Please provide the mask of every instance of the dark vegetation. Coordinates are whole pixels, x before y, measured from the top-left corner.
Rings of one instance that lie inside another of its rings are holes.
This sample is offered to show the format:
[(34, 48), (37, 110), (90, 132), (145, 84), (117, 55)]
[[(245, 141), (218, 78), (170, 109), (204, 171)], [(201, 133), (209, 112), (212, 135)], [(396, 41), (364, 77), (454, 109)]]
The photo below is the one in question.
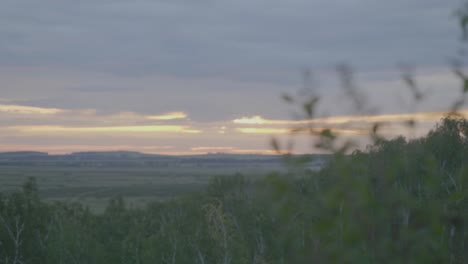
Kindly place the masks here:
[(24, 184), (22, 191), (1, 195), (0, 200), (0, 263), (233, 263), (468, 263), (468, 121), (457, 117), (447, 117), (423, 138), (408, 141), (402, 137), (389, 140), (379, 139), (365, 151), (356, 151), (349, 155), (336, 153), (330, 163), (319, 172), (303, 171), (303, 175), (272, 174), (264, 179), (252, 181), (242, 176), (213, 178), (206, 191), (162, 202), (154, 202), (141, 209), (127, 208), (122, 197), (112, 198), (102, 214), (94, 214), (82, 204), (61, 202), (45, 203), (40, 199), (36, 182), (32, 178)]

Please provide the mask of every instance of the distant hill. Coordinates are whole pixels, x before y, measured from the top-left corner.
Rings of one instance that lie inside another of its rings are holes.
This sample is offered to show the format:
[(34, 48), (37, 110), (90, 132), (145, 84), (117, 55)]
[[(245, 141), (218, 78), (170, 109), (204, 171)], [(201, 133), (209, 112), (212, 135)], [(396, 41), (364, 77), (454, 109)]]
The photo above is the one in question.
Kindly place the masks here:
[(66, 155), (62, 155), (62, 156), (66, 156), (67, 158), (78, 159), (82, 159), (86, 160), (91, 159), (136, 159), (154, 157), (160, 157), (161, 155), (144, 154), (144, 153), (128, 151), (109, 151), (105, 152), (78, 152)]
[(15, 152), (0, 152), (0, 160), (19, 159), (27, 159), (44, 158), (49, 156), (49, 154), (44, 152), (26, 151), (19, 151)]
[[(201, 155), (171, 156), (165, 155), (159, 155), (128, 151), (89, 152), (79, 152), (62, 155), (53, 155), (43, 152), (23, 151), (17, 152), (0, 152), (0, 166), (36, 166), (47, 165), (70, 166), (114, 166), (118, 167), (127, 166), (181, 167), (219, 167), (225, 165), (243, 165), (276, 166), (283, 164), (283, 157), (274, 155), (244, 154), (232, 154), (216, 153)], [(315, 158), (321, 160), (326, 160), (328, 155), (302, 155), (301, 157)]]

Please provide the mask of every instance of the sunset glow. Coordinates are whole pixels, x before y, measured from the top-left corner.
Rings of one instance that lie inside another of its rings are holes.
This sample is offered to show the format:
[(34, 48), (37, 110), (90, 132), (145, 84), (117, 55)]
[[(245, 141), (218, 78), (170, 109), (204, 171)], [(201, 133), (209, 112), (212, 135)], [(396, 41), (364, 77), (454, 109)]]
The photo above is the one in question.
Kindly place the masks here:
[(254, 128), (251, 127), (247, 128), (237, 128), (237, 131), (248, 134), (286, 134), (291, 132), (291, 130), (290, 129), (272, 128)]
[[(383, 135), (391, 137), (409, 131), (402, 125), (410, 119), (427, 125), (417, 128), (418, 134), (425, 133), (429, 127), (447, 114), (446, 112), (427, 112), (375, 115), (334, 116), (303, 120), (268, 119), (260, 115), (246, 116), (232, 120), (212, 122), (189, 120), (187, 113), (181, 111), (150, 115), (127, 111), (107, 114), (100, 114), (94, 109), (75, 110), (54, 108), (45, 108), (21, 105), (3, 104), (0, 108), (1, 117), (6, 118), (4, 123), (0, 125), (0, 139), (13, 139), (18, 142), (17, 147), (11, 142), (3, 141), (4, 150), (32, 150), (45, 151), (53, 153), (67, 153), (75, 151), (96, 150), (102, 151), (117, 150), (128, 150), (144, 152), (176, 155), (181, 153), (186, 154), (200, 154), (217, 152), (228, 153), (257, 153), (272, 154), (267, 148), (263, 148), (270, 137), (275, 136), (300, 135), (307, 136), (320, 134), (323, 130), (328, 129), (334, 134), (357, 138), (368, 137), (374, 123), (380, 123), (385, 124), (381, 131)], [(39, 143), (45, 138), (51, 139), (51, 136), (65, 143), (61, 146), (57, 145), (49, 146)], [(254, 147), (241, 147), (237, 144), (247, 141), (260, 142)], [(159, 146), (146, 146), (141, 142), (149, 142), (155, 140)], [(37, 139), (38, 144), (24, 145), (23, 140), (32, 141)], [(96, 143), (97, 138), (107, 144), (90, 145)], [(459, 114), (468, 115), (468, 110), (461, 110)], [(15, 119), (18, 115), (29, 118), (23, 119)], [(198, 142), (207, 142), (205, 146), (199, 146)], [(127, 142), (127, 145), (121, 145), (120, 142)], [(139, 142), (135, 146), (130, 142)], [(297, 152), (307, 152), (303, 149)]]
[[(31, 145), (31, 150), (50, 151), (60, 150), (111, 149), (116, 145), (143, 152), (178, 153), (236, 152), (268, 149), (271, 137), (311, 138), (325, 129), (344, 137), (368, 138), (374, 122), (379, 124), (380, 133), (387, 137), (424, 135), (463, 95), (465, 67), (459, 76), (446, 60), (456, 53), (461, 33), (452, 16), (455, 6), (442, 1), (414, 3), (408, 6), (403, 0), (364, 4), (345, 3), (342, 9), (336, 1), (290, 1), (256, 2), (246, 1), (196, 2), (187, 5), (186, 1), (77, 1), (70, 3), (45, 0), (28, 2), (20, 6), (9, 0), (0, 9), (3, 19), (0, 46), (0, 145), (12, 150)], [(402, 70), (395, 65), (402, 62), (412, 64), (418, 98), (402, 76)], [(355, 91), (345, 90), (336, 62), (347, 64)], [(311, 119), (304, 104), (315, 96), (319, 97)], [(172, 146), (171, 149), (149, 149), (144, 146)], [(467, 104), (460, 104), (461, 113), (468, 116)], [(296, 144), (311, 152), (310, 144)], [(397, 30), (386, 30), (388, 20)], [(414, 124), (411, 134), (405, 124)], [(340, 15), (333, 20), (327, 13)], [(356, 105), (353, 96), (362, 97)], [(375, 12), (379, 8), (393, 12)]]
[(100, 133), (123, 132), (134, 132), (136, 133), (145, 132), (157, 133), (161, 132), (178, 133), (201, 133), (202, 131), (183, 126), (160, 125), (162, 126), (126, 126), (104, 127), (74, 127), (52, 126), (19, 126), (7, 127), (7, 129), (13, 130), (24, 133)]

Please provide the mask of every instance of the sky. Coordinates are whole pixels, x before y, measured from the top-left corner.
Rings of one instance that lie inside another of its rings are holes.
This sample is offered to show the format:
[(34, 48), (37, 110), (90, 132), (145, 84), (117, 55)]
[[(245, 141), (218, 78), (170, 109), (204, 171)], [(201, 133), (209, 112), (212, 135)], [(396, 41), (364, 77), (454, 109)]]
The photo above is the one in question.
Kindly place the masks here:
[[(163, 154), (200, 154), (212, 152), (237, 153), (274, 153), (269, 143), (272, 137), (296, 142), (294, 152), (318, 152), (308, 132), (291, 134), (291, 130), (308, 127), (316, 131), (327, 127), (344, 138), (356, 138), (356, 142), (365, 142), (373, 122), (385, 122), (382, 133), (389, 138), (401, 134), (409, 137), (423, 135), (460, 96), (460, 80), (453, 74), (452, 63), (455, 59), (463, 61), (461, 55), (466, 43), (462, 42), (455, 11), (461, 4), (461, 0), (400, 0), (386, 1), (364, 0), (233, 0), (79, 0), (0, 0), (0, 151), (34, 150), (60, 154), (81, 151), (127, 150)], [(410, 73), (424, 98), (416, 101), (402, 78), (403, 73)], [(301, 106), (313, 96), (321, 98), (312, 117), (304, 115)], [(346, 65), (352, 75), (353, 86), (343, 85), (340, 65)], [(398, 124), (410, 119), (417, 120), (418, 127), (410, 130)], [(292, 105), (281, 99), (283, 94), (289, 94), (295, 99)], [(353, 93), (359, 95), (359, 101), (353, 100)]]

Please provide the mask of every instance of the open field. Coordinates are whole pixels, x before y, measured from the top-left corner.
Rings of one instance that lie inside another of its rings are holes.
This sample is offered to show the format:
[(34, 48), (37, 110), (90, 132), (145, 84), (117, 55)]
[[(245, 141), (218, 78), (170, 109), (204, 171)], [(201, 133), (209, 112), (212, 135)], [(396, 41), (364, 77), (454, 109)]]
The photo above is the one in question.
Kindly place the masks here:
[(0, 192), (18, 189), (28, 177), (35, 177), (39, 186), (41, 197), (49, 201), (58, 200), (63, 200), (80, 202), (89, 205), (94, 211), (101, 211), (110, 197), (122, 195), (130, 206), (140, 206), (150, 201), (165, 199), (190, 192), (202, 190), (213, 176), (226, 176), (241, 173), (250, 177), (260, 177), (278, 168), (273, 168), (252, 164), (248, 167), (242, 166), (200, 168), (188, 167), (171, 167), (159, 168), (152, 166), (130, 167), (96, 166), (64, 166), (54, 165), (32, 166), (0, 166)]
[[(50, 155), (46, 153), (32, 152), (7, 152), (0, 154), (0, 192), (8, 192), (18, 189), (29, 177), (34, 177), (37, 181), (41, 197), (47, 201), (71, 201), (85, 204), (95, 211), (102, 211), (110, 198), (117, 196), (123, 196), (129, 207), (138, 207), (145, 204), (149, 201), (162, 200), (196, 191), (202, 190), (214, 176), (230, 176), (238, 173), (253, 179), (264, 176), (270, 172), (285, 170), (284, 159), (278, 156), (258, 155), (236, 155), (214, 154), (195, 156), (166, 156), (150, 155), (133, 152), (91, 152), (75, 153), (67, 155)], [(319, 168), (327, 158), (316, 154), (307, 168)]]

